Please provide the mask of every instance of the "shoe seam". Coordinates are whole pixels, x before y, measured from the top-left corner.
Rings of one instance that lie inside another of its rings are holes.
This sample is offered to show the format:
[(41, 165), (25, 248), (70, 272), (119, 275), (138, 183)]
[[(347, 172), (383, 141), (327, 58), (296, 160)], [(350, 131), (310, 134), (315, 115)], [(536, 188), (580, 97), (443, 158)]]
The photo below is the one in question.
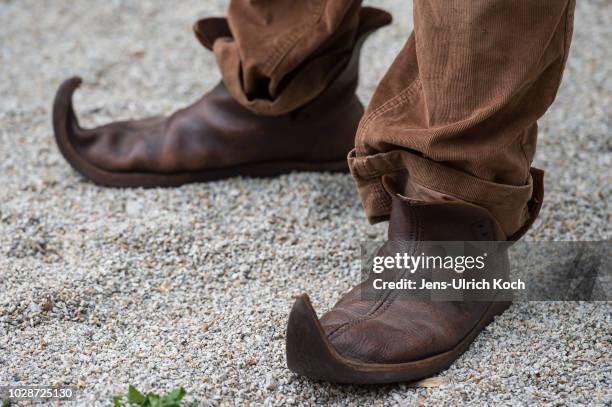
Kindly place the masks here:
[[(391, 305), (395, 300), (398, 294), (396, 291), (391, 291), (388, 295), (375, 304), (364, 316), (360, 317), (341, 325), (327, 335), (330, 340), (338, 336), (361, 323), (375, 318), (383, 314)], [(416, 243), (412, 252), (416, 252), (423, 233), (423, 228), (422, 223), (416, 213), (417, 207), (413, 206), (409, 206), (409, 215), (411, 223), (416, 226), (416, 231), (411, 234), (409, 241), (413, 241)], [(399, 279), (403, 278), (407, 272), (405, 271), (397, 277)]]

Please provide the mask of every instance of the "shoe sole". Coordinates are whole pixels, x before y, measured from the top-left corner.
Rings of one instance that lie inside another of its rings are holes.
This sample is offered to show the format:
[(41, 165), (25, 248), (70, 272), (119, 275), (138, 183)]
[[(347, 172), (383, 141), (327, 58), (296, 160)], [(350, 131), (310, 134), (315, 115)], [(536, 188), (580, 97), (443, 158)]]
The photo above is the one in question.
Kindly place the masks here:
[[(102, 169), (90, 163), (78, 154), (71, 142), (69, 124), (77, 122), (71, 103), (71, 96), (74, 91), (81, 83), (81, 79), (76, 77), (67, 80), (60, 86), (55, 97), (53, 112), (53, 124), (55, 139), (61, 153), (71, 166), (81, 175), (99, 185), (114, 187), (141, 187), (145, 188), (162, 187), (174, 187), (191, 183), (219, 180), (236, 176), (255, 177), (272, 177), (297, 171), (308, 172), (348, 172), (349, 170), (346, 158), (334, 161), (322, 162), (299, 162), (290, 161), (266, 162), (247, 164), (231, 167), (192, 172), (186, 172), (167, 174), (161, 173), (113, 172)], [(72, 120), (68, 120), (69, 115), (73, 115)]]
[(492, 302), (480, 320), (464, 338), (451, 350), (418, 360), (399, 364), (383, 364), (365, 363), (345, 358), (338, 353), (325, 334), (316, 314), (307, 295), (303, 294), (296, 299), (289, 317), (286, 341), (286, 350), (287, 364), (290, 370), (300, 375), (306, 376), (312, 379), (345, 384), (383, 384), (401, 382), (409, 382), (428, 377), (448, 368), (452, 363), (466, 351), (477, 336), (496, 316), (501, 314), (510, 306), (510, 302)]

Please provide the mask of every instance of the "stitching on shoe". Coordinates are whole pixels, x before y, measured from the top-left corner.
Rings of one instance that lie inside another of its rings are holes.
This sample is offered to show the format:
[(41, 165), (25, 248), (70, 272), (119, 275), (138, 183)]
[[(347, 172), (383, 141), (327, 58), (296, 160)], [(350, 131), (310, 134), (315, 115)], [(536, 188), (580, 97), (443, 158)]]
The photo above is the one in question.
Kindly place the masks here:
[[(375, 318), (383, 314), (391, 305), (399, 294), (397, 291), (392, 291), (374, 304), (368, 313), (361, 317), (345, 323), (339, 326), (328, 334), (328, 338), (331, 340), (355, 326), (361, 323)], [(416, 252), (419, 246), (419, 243), (423, 234), (424, 227), (417, 214), (418, 207), (410, 205), (409, 208), (409, 216), (411, 224), (415, 225), (416, 231), (411, 233), (408, 240), (415, 242), (412, 253)], [(399, 275), (398, 279), (402, 278), (406, 275), (407, 271), (405, 271)]]

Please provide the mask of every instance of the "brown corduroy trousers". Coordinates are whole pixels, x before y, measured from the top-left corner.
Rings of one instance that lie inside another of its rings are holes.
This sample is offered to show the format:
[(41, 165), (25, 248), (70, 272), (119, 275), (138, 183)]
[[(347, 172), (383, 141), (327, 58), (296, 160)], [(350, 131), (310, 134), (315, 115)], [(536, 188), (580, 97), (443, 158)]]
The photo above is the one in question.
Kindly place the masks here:
[[(387, 219), (391, 201), (381, 183), (385, 175), (404, 187), (404, 195), (417, 200), (459, 200), (479, 205), (489, 210), (510, 238), (531, 222), (530, 208), (536, 196), (541, 196), (542, 171), (530, 168), (536, 149), (537, 121), (553, 102), (560, 83), (571, 40), (574, 0), (414, 0), (414, 31), (380, 83), (358, 129), (354, 150), (349, 154), (349, 164), (368, 218), (373, 222)], [(294, 110), (317, 96), (333, 81), (339, 62), (334, 56), (344, 52), (352, 46), (359, 19), (361, 0), (231, 0), (228, 16), (233, 38), (219, 38), (213, 47), (225, 83), (234, 97), (251, 111), (266, 115), (279, 115)], [(367, 54), (362, 63), (367, 70)]]

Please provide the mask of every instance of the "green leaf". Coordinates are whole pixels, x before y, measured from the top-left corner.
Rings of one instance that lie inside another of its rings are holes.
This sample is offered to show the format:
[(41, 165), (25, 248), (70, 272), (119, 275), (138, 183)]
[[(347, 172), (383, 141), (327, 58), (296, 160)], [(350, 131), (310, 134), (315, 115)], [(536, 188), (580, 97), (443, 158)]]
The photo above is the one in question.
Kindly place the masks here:
[[(130, 406), (151, 407), (179, 407), (183, 406), (182, 400), (187, 393), (183, 387), (174, 390), (169, 393), (162, 396), (158, 394), (151, 392), (144, 395), (133, 386), (129, 384), (127, 396), (127, 402)], [(114, 396), (113, 399), (114, 404), (108, 407), (127, 407), (123, 400), (125, 396)], [(187, 405), (190, 407), (197, 407), (198, 403), (194, 401)]]
[(147, 396), (147, 401), (146, 406), (149, 407), (163, 407), (162, 402), (160, 396), (156, 394), (150, 393)]
[(124, 407), (123, 403), (121, 402), (122, 396), (114, 396), (113, 399), (113, 406), (111, 407)]
[(146, 401), (145, 406), (150, 407), (160, 407), (161, 405), (161, 399), (159, 395), (151, 392), (146, 395)]
[(128, 402), (131, 404), (141, 405), (141, 406), (145, 404), (146, 399), (144, 395), (137, 390), (134, 386), (130, 385), (128, 389)]
[(186, 391), (182, 387), (178, 389), (177, 389), (166, 395), (162, 398), (162, 402), (168, 407), (173, 407), (170, 405), (175, 404), (179, 405), (181, 401), (186, 394)]

